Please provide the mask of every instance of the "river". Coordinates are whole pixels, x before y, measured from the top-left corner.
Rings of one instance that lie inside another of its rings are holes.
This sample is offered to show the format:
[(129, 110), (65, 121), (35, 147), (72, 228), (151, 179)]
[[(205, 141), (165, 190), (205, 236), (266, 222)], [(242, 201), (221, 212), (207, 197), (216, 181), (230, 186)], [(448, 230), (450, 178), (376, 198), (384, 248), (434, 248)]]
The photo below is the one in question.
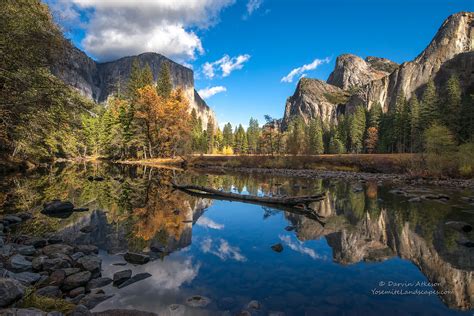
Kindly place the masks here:
[[(474, 248), (467, 243), (474, 240), (474, 192), (428, 187), (397, 187), (389, 183), (341, 180), (304, 179), (243, 174), (207, 174), (203, 172), (120, 165), (88, 164), (56, 165), (47, 170), (2, 179), (0, 199), (4, 211), (18, 210), (34, 212), (35, 218), (17, 229), (17, 233), (44, 234), (54, 232), (70, 242), (90, 243), (100, 247), (103, 277), (111, 277), (117, 270), (132, 269), (134, 273), (149, 272), (151, 277), (121, 289), (108, 285), (103, 289), (114, 296), (95, 307), (94, 311), (122, 308), (156, 312), (162, 315), (235, 315), (245, 310), (260, 315), (472, 315), (474, 307)], [(199, 198), (171, 189), (172, 182), (197, 184), (242, 194), (263, 195), (303, 195), (325, 192), (327, 197), (315, 206), (319, 218), (251, 204)], [(40, 213), (42, 203), (56, 198), (71, 201), (78, 207), (87, 207), (90, 211), (70, 214), (61, 218), (46, 216)], [(123, 261), (125, 251), (148, 252), (153, 260), (146, 264), (136, 266)], [(186, 300), (194, 296), (207, 297), (207, 306), (190, 307)], [(447, 196), (441, 199), (417, 199), (418, 196), (435, 196), (440, 193)], [(283, 249), (280, 253), (270, 247), (280, 243)]]

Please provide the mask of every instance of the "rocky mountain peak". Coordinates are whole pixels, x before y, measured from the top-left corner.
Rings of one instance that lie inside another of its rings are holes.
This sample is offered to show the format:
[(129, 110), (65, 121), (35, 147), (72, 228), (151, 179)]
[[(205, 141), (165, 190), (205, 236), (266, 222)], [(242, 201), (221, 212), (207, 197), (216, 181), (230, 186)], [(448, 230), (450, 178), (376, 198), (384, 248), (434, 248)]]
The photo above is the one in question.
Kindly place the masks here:
[(345, 91), (336, 86), (327, 83), (321, 80), (316, 79), (302, 78), (298, 83), (295, 93), (287, 99), (282, 127), (286, 128), (290, 122), (295, 117), (302, 117), (306, 123), (315, 118), (319, 117), (323, 119), (323, 121), (328, 122), (335, 118), (338, 104), (344, 104), (350, 95)]
[(71, 46), (67, 53), (64, 60), (58, 61), (55, 67), (53, 67), (53, 73), (65, 82), (79, 91), (85, 96), (99, 103), (106, 101), (108, 97), (117, 92), (125, 89), (128, 80), (130, 76), (133, 62), (137, 60), (142, 66), (149, 65), (152, 71), (155, 82), (157, 80), (162, 66), (166, 61), (170, 69), (170, 75), (173, 86), (182, 88), (190, 103), (190, 110), (195, 109), (197, 114), (201, 119), (205, 128), (208, 122), (212, 120), (216, 125), (216, 119), (214, 113), (200, 96), (194, 88), (194, 75), (192, 70), (171, 60), (164, 56), (153, 52), (148, 52), (135, 56), (127, 56), (114, 61), (100, 63), (95, 61), (89, 57), (83, 52), (75, 47)]
[(397, 64), (385, 58), (371, 57), (367, 57), (365, 60), (353, 54), (344, 54), (337, 57), (335, 68), (328, 78), (327, 82), (345, 90), (349, 90), (355, 87), (359, 87), (368, 83), (374, 80), (379, 79), (388, 75), (399, 66)]

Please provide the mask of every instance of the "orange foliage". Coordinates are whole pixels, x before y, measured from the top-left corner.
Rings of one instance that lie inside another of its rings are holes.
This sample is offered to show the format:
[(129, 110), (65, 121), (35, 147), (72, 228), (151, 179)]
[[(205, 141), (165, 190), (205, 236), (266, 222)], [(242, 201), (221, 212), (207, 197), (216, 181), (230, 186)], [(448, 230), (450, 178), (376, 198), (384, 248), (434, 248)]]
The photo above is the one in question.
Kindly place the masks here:
[(367, 152), (369, 153), (373, 153), (376, 149), (376, 148), (378, 141), (378, 129), (375, 127), (371, 127), (367, 129), (367, 137), (365, 141), (366, 143)]
[(168, 98), (163, 98), (158, 95), (154, 87), (148, 85), (143, 88), (138, 90), (139, 94), (138, 109), (137, 107), (136, 118), (144, 120), (146, 125), (148, 141), (154, 150), (158, 150), (159, 156), (172, 156), (176, 155), (179, 148), (183, 148), (187, 141), (189, 140), (191, 128), (190, 123), (190, 115), (188, 112), (189, 104), (181, 89), (174, 90)]

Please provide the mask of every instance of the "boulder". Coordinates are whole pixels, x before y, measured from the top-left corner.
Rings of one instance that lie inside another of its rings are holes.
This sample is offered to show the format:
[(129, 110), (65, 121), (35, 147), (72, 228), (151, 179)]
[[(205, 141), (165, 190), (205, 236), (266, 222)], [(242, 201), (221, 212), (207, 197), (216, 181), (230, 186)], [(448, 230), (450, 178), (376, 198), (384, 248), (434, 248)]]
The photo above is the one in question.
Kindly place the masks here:
[(36, 252), (36, 248), (33, 246), (29, 245), (25, 245), (17, 248), (17, 250), (21, 255), (30, 256), (34, 255)]
[(72, 255), (74, 250), (74, 248), (68, 245), (60, 243), (57, 243), (45, 246), (42, 250), (43, 254), (47, 255), (49, 257), (51, 256), (59, 253), (68, 255)]
[(121, 284), (131, 278), (132, 274), (132, 270), (128, 269), (126, 270), (124, 270), (116, 272), (113, 276), (113, 284), (117, 286)]
[(78, 302), (82, 305), (86, 306), (88, 309), (92, 309), (100, 303), (112, 297), (114, 295), (98, 294), (91, 294), (87, 295)]
[(149, 256), (137, 253), (128, 252), (124, 255), (124, 259), (128, 262), (134, 264), (144, 264), (148, 262), (149, 262), (150, 258)]
[(85, 286), (89, 281), (91, 277), (91, 272), (87, 271), (83, 271), (71, 275), (65, 278), (62, 288), (67, 291), (78, 287)]
[(279, 253), (283, 251), (283, 247), (281, 243), (277, 243), (279, 244), (272, 245), (271, 248), (274, 251)]
[(14, 279), (0, 278), (0, 307), (5, 307), (12, 304), (18, 300), (23, 296), (25, 288), (21, 283)]
[(119, 288), (123, 288), (127, 286), (137, 282), (145, 279), (151, 277), (151, 274), (147, 273), (140, 273), (133, 276), (133, 277), (129, 279), (117, 286)]
[(23, 255), (17, 254), (10, 258), (10, 266), (12, 271), (17, 272), (21, 272), (28, 271), (32, 269), (32, 262), (28, 261)]
[(42, 213), (49, 215), (53, 215), (63, 213), (68, 213), (73, 212), (74, 206), (71, 202), (67, 201), (63, 202), (59, 200), (54, 200), (52, 201), (44, 204), (44, 209), (43, 207)]
[(60, 289), (59, 286), (50, 285), (50, 286), (43, 287), (36, 290), (36, 294), (40, 296), (43, 296), (52, 298), (56, 298), (61, 296), (61, 294), (62, 294)]
[(87, 288), (90, 292), (91, 289), (99, 288), (107, 285), (111, 283), (112, 283), (112, 279), (105, 277), (100, 277), (102, 278), (97, 278), (90, 280), (88, 284), (87, 283)]
[(26, 285), (29, 285), (34, 283), (38, 281), (41, 277), (41, 275), (37, 273), (29, 272), (21, 272), (19, 273), (11, 274), (10, 277)]
[(83, 287), (79, 287), (77, 288), (76, 288), (70, 291), (68, 295), (69, 297), (73, 298), (85, 293), (85, 288)]
[(66, 278), (66, 274), (64, 270), (56, 270), (52, 272), (48, 279), (48, 284), (51, 285), (61, 286), (64, 282)]
[(97, 246), (93, 245), (77, 245), (75, 248), (77, 252), (81, 252), (87, 255), (92, 254), (98, 254), (99, 250)]
[(188, 306), (195, 307), (204, 307), (208, 305), (211, 301), (210, 299), (204, 296), (199, 295), (196, 295), (189, 297), (186, 299), (186, 303)]
[(75, 309), (68, 315), (71, 316), (91, 316), (92, 314), (86, 306), (82, 305), (77, 305)]
[(89, 255), (90, 256), (85, 256), (78, 259), (76, 263), (79, 268), (89, 271), (93, 273), (98, 272), (101, 270), (101, 264), (102, 260), (98, 257)]

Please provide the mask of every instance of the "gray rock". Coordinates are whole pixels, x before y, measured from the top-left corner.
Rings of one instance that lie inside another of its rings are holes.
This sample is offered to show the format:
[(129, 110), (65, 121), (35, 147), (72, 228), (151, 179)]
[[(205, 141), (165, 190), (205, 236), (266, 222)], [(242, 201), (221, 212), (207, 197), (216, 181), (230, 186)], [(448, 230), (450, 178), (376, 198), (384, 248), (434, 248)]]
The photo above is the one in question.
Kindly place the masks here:
[(64, 270), (54, 270), (50, 275), (48, 279), (48, 284), (51, 285), (61, 286), (64, 282), (66, 278), (66, 274)]
[(112, 279), (105, 277), (100, 277), (102, 278), (91, 279), (87, 285), (87, 289), (89, 290), (102, 287), (112, 283)]
[(85, 254), (81, 252), (77, 252), (75, 253), (70, 256), (72, 260), (76, 261), (81, 258), (85, 256)]
[(92, 273), (97, 272), (101, 270), (101, 264), (102, 260), (99, 257), (95, 256), (88, 255), (80, 258), (77, 260), (77, 264), (79, 268), (92, 272)]
[(17, 309), (18, 308), (12, 308), (7, 310), (1, 311), (1, 315), (10, 316), (42, 316), (46, 315), (46, 313), (38, 309), (34, 308), (29, 308), (25, 309), (21, 308)]
[(56, 311), (51, 311), (53, 312), (49, 312), (45, 315), (48, 316), (64, 316), (64, 314), (60, 312)]
[(34, 238), (31, 238), (24, 244), (29, 245), (30, 245), (36, 248), (42, 248), (46, 246), (47, 244), (47, 240), (43, 238), (36, 237), (32, 237)]
[(71, 290), (78, 287), (84, 286), (87, 284), (91, 277), (91, 272), (87, 271), (83, 271), (71, 275), (65, 278), (63, 286), (64, 291), (65, 290)]
[(279, 244), (272, 245), (271, 248), (274, 251), (279, 253), (283, 251), (283, 247), (281, 243), (277, 243)]
[(78, 268), (66, 268), (62, 270), (65, 272), (66, 276), (80, 272), (80, 269)]
[(54, 286), (50, 285), (52, 286), (47, 286), (40, 288), (36, 290), (36, 294), (42, 296), (54, 298), (60, 297), (61, 295), (62, 294), (60, 289), (59, 286)]
[(44, 261), (48, 259), (48, 257), (46, 256), (37, 256), (39, 257), (35, 257), (32, 261), (32, 267), (34, 271), (39, 271), (43, 270), (43, 265)]
[(37, 273), (29, 272), (19, 272), (21, 273), (16, 273), (11, 275), (10, 277), (24, 284), (32, 284), (38, 281), (41, 277), (41, 275)]
[(53, 215), (63, 213), (73, 212), (74, 206), (70, 201), (63, 202), (59, 200), (53, 200), (53, 201), (46, 203), (45, 204), (42, 213), (49, 215)]
[(34, 255), (36, 252), (36, 248), (34, 246), (30, 246), (26, 245), (27, 246), (22, 246), (17, 249), (17, 250), (21, 255), (30, 256)]
[(99, 250), (97, 246), (93, 245), (79, 245), (75, 247), (75, 248), (77, 252), (81, 252), (87, 255), (94, 254), (98, 254), (98, 250)]
[(247, 308), (250, 309), (258, 310), (262, 307), (261, 306), (260, 302), (256, 300), (254, 300), (250, 301), (247, 305)]
[(48, 257), (57, 254), (64, 254), (69, 255), (73, 254), (74, 248), (68, 245), (60, 243), (55, 244), (44, 246), (42, 250), (43, 254), (47, 255)]
[(86, 306), (82, 305), (78, 305), (70, 314), (69, 316), (91, 316), (92, 314)]
[(78, 296), (82, 294), (85, 294), (85, 288), (83, 287), (80, 287), (76, 288), (70, 291), (68, 295), (69, 295), (69, 297), (73, 298)]
[(188, 306), (195, 307), (204, 307), (210, 304), (211, 300), (208, 298), (204, 296), (199, 295), (196, 295), (189, 297), (186, 299), (186, 303)]
[(114, 273), (113, 277), (113, 281), (114, 285), (119, 285), (131, 278), (132, 274), (132, 270), (128, 269), (126, 270), (124, 270)]
[(90, 309), (92, 309), (99, 304), (104, 301), (112, 297), (113, 297), (113, 295), (99, 294), (89, 294), (82, 298), (79, 303), (85, 306)]
[(128, 252), (124, 255), (124, 259), (128, 262), (134, 264), (144, 264), (148, 262), (149, 262), (150, 258), (149, 256), (137, 253)]
[(127, 280), (119, 285), (116, 286), (119, 288), (123, 288), (137, 282), (145, 279), (151, 277), (151, 274), (147, 273), (140, 273), (133, 276), (133, 277)]
[(10, 259), (10, 266), (12, 271), (17, 272), (21, 272), (28, 271), (32, 269), (32, 262), (28, 261), (23, 255), (18, 254), (13, 256)]
[[(108, 310), (92, 313), (96, 316), (158, 316), (158, 314), (136, 310), (124, 309), (111, 309), (113, 310)], [(182, 313), (173, 313), (170, 315), (185, 315)]]
[(21, 283), (14, 279), (0, 278), (0, 307), (5, 307), (17, 301), (23, 296), (25, 288)]
[(56, 258), (52, 259), (47, 259), (43, 260), (42, 267), (43, 269), (48, 271), (52, 271), (65, 268), (69, 268), (72, 266), (71, 265), (68, 260), (63, 259), (59, 258)]
[(15, 224), (23, 222), (21, 221), (23, 220), (19, 217), (14, 215), (7, 215), (3, 217), (3, 221), (5, 222), (5, 221), (9, 223), (10, 224)]

